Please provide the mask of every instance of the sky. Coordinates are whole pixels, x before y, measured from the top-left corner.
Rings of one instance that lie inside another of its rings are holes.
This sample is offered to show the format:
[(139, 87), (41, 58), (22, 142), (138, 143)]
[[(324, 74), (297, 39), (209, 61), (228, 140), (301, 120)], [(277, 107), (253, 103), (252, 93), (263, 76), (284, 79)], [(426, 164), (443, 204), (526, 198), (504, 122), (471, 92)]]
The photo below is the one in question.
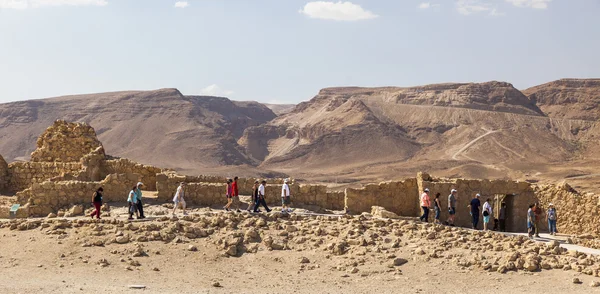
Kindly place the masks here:
[(411, 86), (447, 82), (463, 82), (506, 81), (521, 89), (562, 78), (599, 78), (600, 72), (600, 0), (362, 0), (338, 1), (272, 0), (0, 0), (0, 103), (65, 95), (127, 90), (149, 90), (163, 88), (178, 88), (184, 95), (217, 95), (239, 100), (252, 100), (269, 103), (296, 103), (310, 99), (322, 88), (340, 86)]

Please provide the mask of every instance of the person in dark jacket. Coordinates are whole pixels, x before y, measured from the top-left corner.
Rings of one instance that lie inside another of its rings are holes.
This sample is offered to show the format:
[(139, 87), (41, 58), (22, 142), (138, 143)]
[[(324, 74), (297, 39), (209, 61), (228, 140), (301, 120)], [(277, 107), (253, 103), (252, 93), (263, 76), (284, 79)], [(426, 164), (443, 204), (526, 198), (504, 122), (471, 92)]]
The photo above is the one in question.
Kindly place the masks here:
[(93, 195), (92, 199), (92, 203), (95, 208), (91, 215), (92, 220), (96, 215), (97, 219), (100, 219), (100, 215), (102, 203), (102, 196), (103, 188), (101, 187), (99, 187)]
[(255, 205), (257, 201), (258, 189), (259, 185), (259, 181), (255, 181), (252, 190), (252, 196), (251, 201), (248, 206), (247, 211), (250, 212), (254, 210)]
[(143, 183), (142, 182), (138, 182), (136, 186), (135, 195), (136, 193), (137, 205), (137, 209), (139, 212), (139, 219), (144, 219), (145, 217), (143, 209), (142, 197), (142, 193), (141, 188), (143, 185)]

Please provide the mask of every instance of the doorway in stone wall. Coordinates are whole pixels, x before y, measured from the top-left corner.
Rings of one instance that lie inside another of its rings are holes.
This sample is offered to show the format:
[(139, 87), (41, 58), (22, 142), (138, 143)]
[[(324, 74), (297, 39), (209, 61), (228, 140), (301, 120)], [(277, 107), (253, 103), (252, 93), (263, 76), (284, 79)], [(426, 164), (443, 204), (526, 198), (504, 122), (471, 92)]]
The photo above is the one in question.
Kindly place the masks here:
[[(498, 219), (500, 215), (500, 210), (503, 203), (506, 204), (505, 217), (505, 228), (504, 228), (506, 232), (512, 232), (513, 224), (512, 212), (511, 210), (513, 206), (514, 198), (516, 194), (495, 194), (493, 202), (494, 218)], [(498, 230), (500, 230), (500, 223), (498, 226)]]

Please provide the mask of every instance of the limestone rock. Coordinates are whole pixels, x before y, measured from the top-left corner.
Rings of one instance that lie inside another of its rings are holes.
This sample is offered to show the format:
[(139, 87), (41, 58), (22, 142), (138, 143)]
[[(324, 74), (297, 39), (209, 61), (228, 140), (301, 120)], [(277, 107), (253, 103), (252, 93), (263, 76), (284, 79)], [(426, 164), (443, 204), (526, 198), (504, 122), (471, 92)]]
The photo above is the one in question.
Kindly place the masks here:
[(388, 211), (383, 207), (377, 206), (372, 206), (371, 209), (371, 214), (373, 217), (382, 218), (398, 219), (399, 217), (398, 215), (392, 212)]

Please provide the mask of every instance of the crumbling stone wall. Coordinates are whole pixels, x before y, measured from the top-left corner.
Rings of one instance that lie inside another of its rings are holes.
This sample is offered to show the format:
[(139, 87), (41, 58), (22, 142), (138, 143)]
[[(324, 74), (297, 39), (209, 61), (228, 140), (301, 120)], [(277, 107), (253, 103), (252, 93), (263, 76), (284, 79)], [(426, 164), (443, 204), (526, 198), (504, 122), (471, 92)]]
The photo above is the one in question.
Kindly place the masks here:
[(358, 189), (348, 187), (345, 191), (345, 208), (349, 213), (358, 214), (364, 212), (370, 212), (372, 206), (380, 206), (399, 215), (406, 216), (415, 216), (419, 213), (415, 204), (418, 199), (417, 178), (410, 178), (403, 181), (385, 182), (378, 184), (370, 184)]
[(70, 162), (66, 163), (62, 162), (14, 162), (8, 165), (8, 190), (12, 192), (20, 191), (28, 188), (35, 183), (40, 183), (55, 177), (63, 176), (66, 174), (74, 175), (79, 173), (83, 166), (78, 162)]
[(550, 185), (544, 185), (535, 187), (534, 191), (536, 198), (539, 202), (544, 213), (542, 217), (543, 231), (547, 230), (546, 212), (550, 203), (553, 203), (557, 211), (558, 220), (557, 223), (557, 230), (561, 233), (575, 235), (590, 234), (597, 237), (600, 236), (600, 210), (599, 206), (600, 202), (600, 198), (596, 195), (592, 193), (580, 193), (571, 188), (569, 185), (564, 183), (558, 186)]
[[(156, 175), (157, 180), (156, 183), (158, 191), (158, 200), (168, 202), (172, 201), (177, 188), (181, 182), (187, 182), (185, 200), (190, 204), (212, 206), (226, 203), (226, 178), (222, 178), (223, 182), (215, 183), (201, 181), (208, 178), (203, 176), (198, 177), (179, 175), (173, 172), (166, 172)], [(328, 192), (326, 186), (320, 185), (299, 185), (291, 184), (290, 189), (293, 205), (301, 206), (306, 205), (315, 205), (327, 209), (342, 210), (344, 207), (344, 192)], [(281, 205), (281, 189), (283, 180), (279, 179), (273, 179), (268, 181), (266, 191), (266, 200), (269, 205)], [(237, 181), (240, 186), (240, 194), (248, 196), (252, 194), (252, 189), (255, 179), (247, 178), (241, 178)], [(248, 191), (242, 191), (242, 186), (249, 186), (249, 188), (243, 188)], [(216, 181), (217, 177), (210, 177), (210, 179)], [(269, 182), (277, 182), (280, 184), (269, 184)]]
[[(440, 192), (441, 213), (440, 220), (445, 221), (448, 216), (448, 199), (451, 189), (457, 189), (457, 195), (456, 214), (455, 225), (463, 227), (471, 227), (471, 223), (470, 208), (466, 207), (477, 193), (482, 194), (480, 199), (482, 206), (489, 197), (492, 201), (493, 206), (494, 195), (515, 195), (509, 196), (504, 200), (507, 204), (507, 216), (506, 225), (508, 230), (513, 231), (522, 232), (527, 230), (526, 217), (529, 204), (536, 201), (535, 193), (531, 184), (526, 182), (503, 180), (477, 180), (455, 179), (435, 179), (424, 173), (419, 173), (417, 177), (418, 187), (418, 192), (414, 193), (412, 198), (412, 202), (418, 213), (411, 216), (417, 216), (421, 214), (420, 202), (419, 197), (422, 192), (426, 187), (431, 191), (429, 192), (432, 202), (435, 198), (436, 193)], [(483, 218), (480, 214), (479, 229), (483, 228)], [(434, 216), (433, 210), (430, 213), (430, 222)], [(489, 224), (493, 226), (493, 220)], [(482, 207), (479, 208), (481, 213)]]
[(0, 193), (3, 193), (8, 192), (9, 180), (9, 171), (8, 164), (0, 154)]
[(144, 189), (147, 190), (157, 191), (156, 182), (156, 175), (162, 172), (162, 169), (154, 166), (140, 164), (135, 162), (128, 159), (117, 159), (115, 160), (108, 160), (105, 162), (106, 166), (106, 171), (108, 174), (117, 173), (125, 173), (138, 174), (141, 176), (141, 180), (144, 184)]
[(78, 162), (84, 156), (102, 146), (96, 135), (95, 131), (92, 127), (85, 123), (71, 123), (61, 120), (57, 120), (54, 124), (47, 129), (37, 140), (37, 149), (31, 155), (31, 161), (36, 162)]
[(129, 191), (140, 179), (139, 175), (131, 174), (112, 174), (107, 176), (104, 180), (99, 182), (67, 181), (54, 182), (50, 181), (46, 181), (42, 183), (34, 183), (31, 187), (16, 194), (18, 201), (29, 216), (45, 216), (52, 212), (56, 213), (59, 209), (68, 207), (79, 204), (83, 204), (86, 206), (91, 206), (91, 197), (98, 187), (103, 187), (104, 191), (103, 198), (105, 202), (116, 201), (122, 202), (126, 201)]

